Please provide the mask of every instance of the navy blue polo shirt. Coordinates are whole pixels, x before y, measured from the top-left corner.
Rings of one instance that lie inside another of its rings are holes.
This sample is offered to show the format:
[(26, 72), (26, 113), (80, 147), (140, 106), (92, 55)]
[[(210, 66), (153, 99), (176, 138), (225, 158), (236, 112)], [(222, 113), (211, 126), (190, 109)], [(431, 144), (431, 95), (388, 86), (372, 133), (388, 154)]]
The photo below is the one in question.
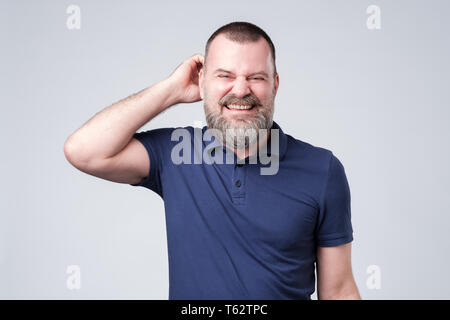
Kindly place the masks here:
[(171, 141), (172, 132), (178, 128), (162, 128), (139, 132), (133, 136), (146, 147), (150, 161), (150, 173), (141, 183), (131, 185), (145, 187), (157, 193), (164, 200), (169, 264), (169, 299), (309, 299), (315, 288), (315, 267), (317, 246), (336, 246), (353, 241), (351, 218), (350, 191), (343, 165), (331, 151), (304, 142), (284, 133), (274, 120), (272, 128), (279, 129), (279, 149), (271, 151), (271, 137), (267, 143), (268, 155), (278, 157), (279, 169), (275, 175), (262, 175), (259, 168), (271, 166), (260, 162), (239, 164), (235, 154), (233, 162), (194, 164), (194, 155), (213, 154), (221, 144), (213, 138), (204, 142), (203, 135), (207, 128), (182, 127), (191, 134), (183, 137), (191, 149), (191, 163), (175, 164), (171, 159), (172, 148), (183, 140)]

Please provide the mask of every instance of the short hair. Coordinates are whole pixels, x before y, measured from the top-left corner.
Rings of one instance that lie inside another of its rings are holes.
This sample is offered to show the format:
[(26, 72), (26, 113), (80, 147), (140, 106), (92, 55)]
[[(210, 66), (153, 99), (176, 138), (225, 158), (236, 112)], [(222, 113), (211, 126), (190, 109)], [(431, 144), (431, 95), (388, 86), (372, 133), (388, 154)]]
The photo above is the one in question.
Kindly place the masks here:
[(224, 34), (226, 37), (228, 39), (235, 42), (242, 43), (254, 42), (258, 41), (261, 37), (265, 39), (269, 45), (272, 57), (274, 68), (274, 77), (277, 73), (275, 58), (275, 48), (273, 42), (264, 30), (254, 24), (247, 22), (239, 21), (235, 21), (237, 22), (232, 22), (225, 25), (216, 30), (209, 38), (206, 44), (205, 51), (205, 61), (208, 54), (209, 48), (213, 40), (220, 34)]

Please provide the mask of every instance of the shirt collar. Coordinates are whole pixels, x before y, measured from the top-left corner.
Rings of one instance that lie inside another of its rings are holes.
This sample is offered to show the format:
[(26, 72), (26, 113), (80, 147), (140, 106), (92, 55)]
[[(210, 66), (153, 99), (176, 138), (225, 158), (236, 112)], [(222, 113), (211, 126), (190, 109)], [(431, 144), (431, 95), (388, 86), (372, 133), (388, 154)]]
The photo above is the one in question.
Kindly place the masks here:
[[(269, 156), (273, 155), (279, 157), (280, 161), (284, 158), (287, 148), (287, 137), (284, 133), (280, 126), (274, 121), (272, 121), (272, 125), (271, 129), (279, 129), (279, 146), (278, 150), (275, 149), (272, 153), (271, 147), (271, 143), (272, 133), (269, 137), (268, 141), (266, 141), (267, 145), (267, 155)], [(212, 150), (221, 147), (225, 149), (227, 148), (219, 141), (207, 131), (208, 127), (204, 126), (202, 130), (204, 137), (203, 145), (204, 145), (206, 151), (210, 154)]]

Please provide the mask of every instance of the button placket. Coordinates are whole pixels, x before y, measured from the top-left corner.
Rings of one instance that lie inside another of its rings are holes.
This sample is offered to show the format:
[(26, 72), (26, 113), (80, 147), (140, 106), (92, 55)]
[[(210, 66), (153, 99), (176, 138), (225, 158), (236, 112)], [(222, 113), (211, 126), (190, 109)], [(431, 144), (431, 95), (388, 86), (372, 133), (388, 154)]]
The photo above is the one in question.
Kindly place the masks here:
[(232, 187), (232, 194), (233, 202), (236, 204), (242, 204), (244, 203), (245, 195), (245, 181), (246, 167), (242, 164), (235, 164), (233, 170), (232, 184), (231, 189)]

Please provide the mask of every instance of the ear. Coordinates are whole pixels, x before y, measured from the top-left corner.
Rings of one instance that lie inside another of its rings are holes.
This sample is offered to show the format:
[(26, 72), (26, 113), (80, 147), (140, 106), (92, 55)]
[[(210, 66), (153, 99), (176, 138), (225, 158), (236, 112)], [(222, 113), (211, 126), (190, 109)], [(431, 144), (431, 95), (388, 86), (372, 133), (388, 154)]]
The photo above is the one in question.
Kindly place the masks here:
[(277, 72), (275, 79), (275, 85), (274, 83), (275, 91), (275, 96), (278, 90), (279, 84), (279, 76)]
[(203, 101), (204, 97), (204, 67), (202, 67), (199, 72), (199, 90), (200, 96)]

